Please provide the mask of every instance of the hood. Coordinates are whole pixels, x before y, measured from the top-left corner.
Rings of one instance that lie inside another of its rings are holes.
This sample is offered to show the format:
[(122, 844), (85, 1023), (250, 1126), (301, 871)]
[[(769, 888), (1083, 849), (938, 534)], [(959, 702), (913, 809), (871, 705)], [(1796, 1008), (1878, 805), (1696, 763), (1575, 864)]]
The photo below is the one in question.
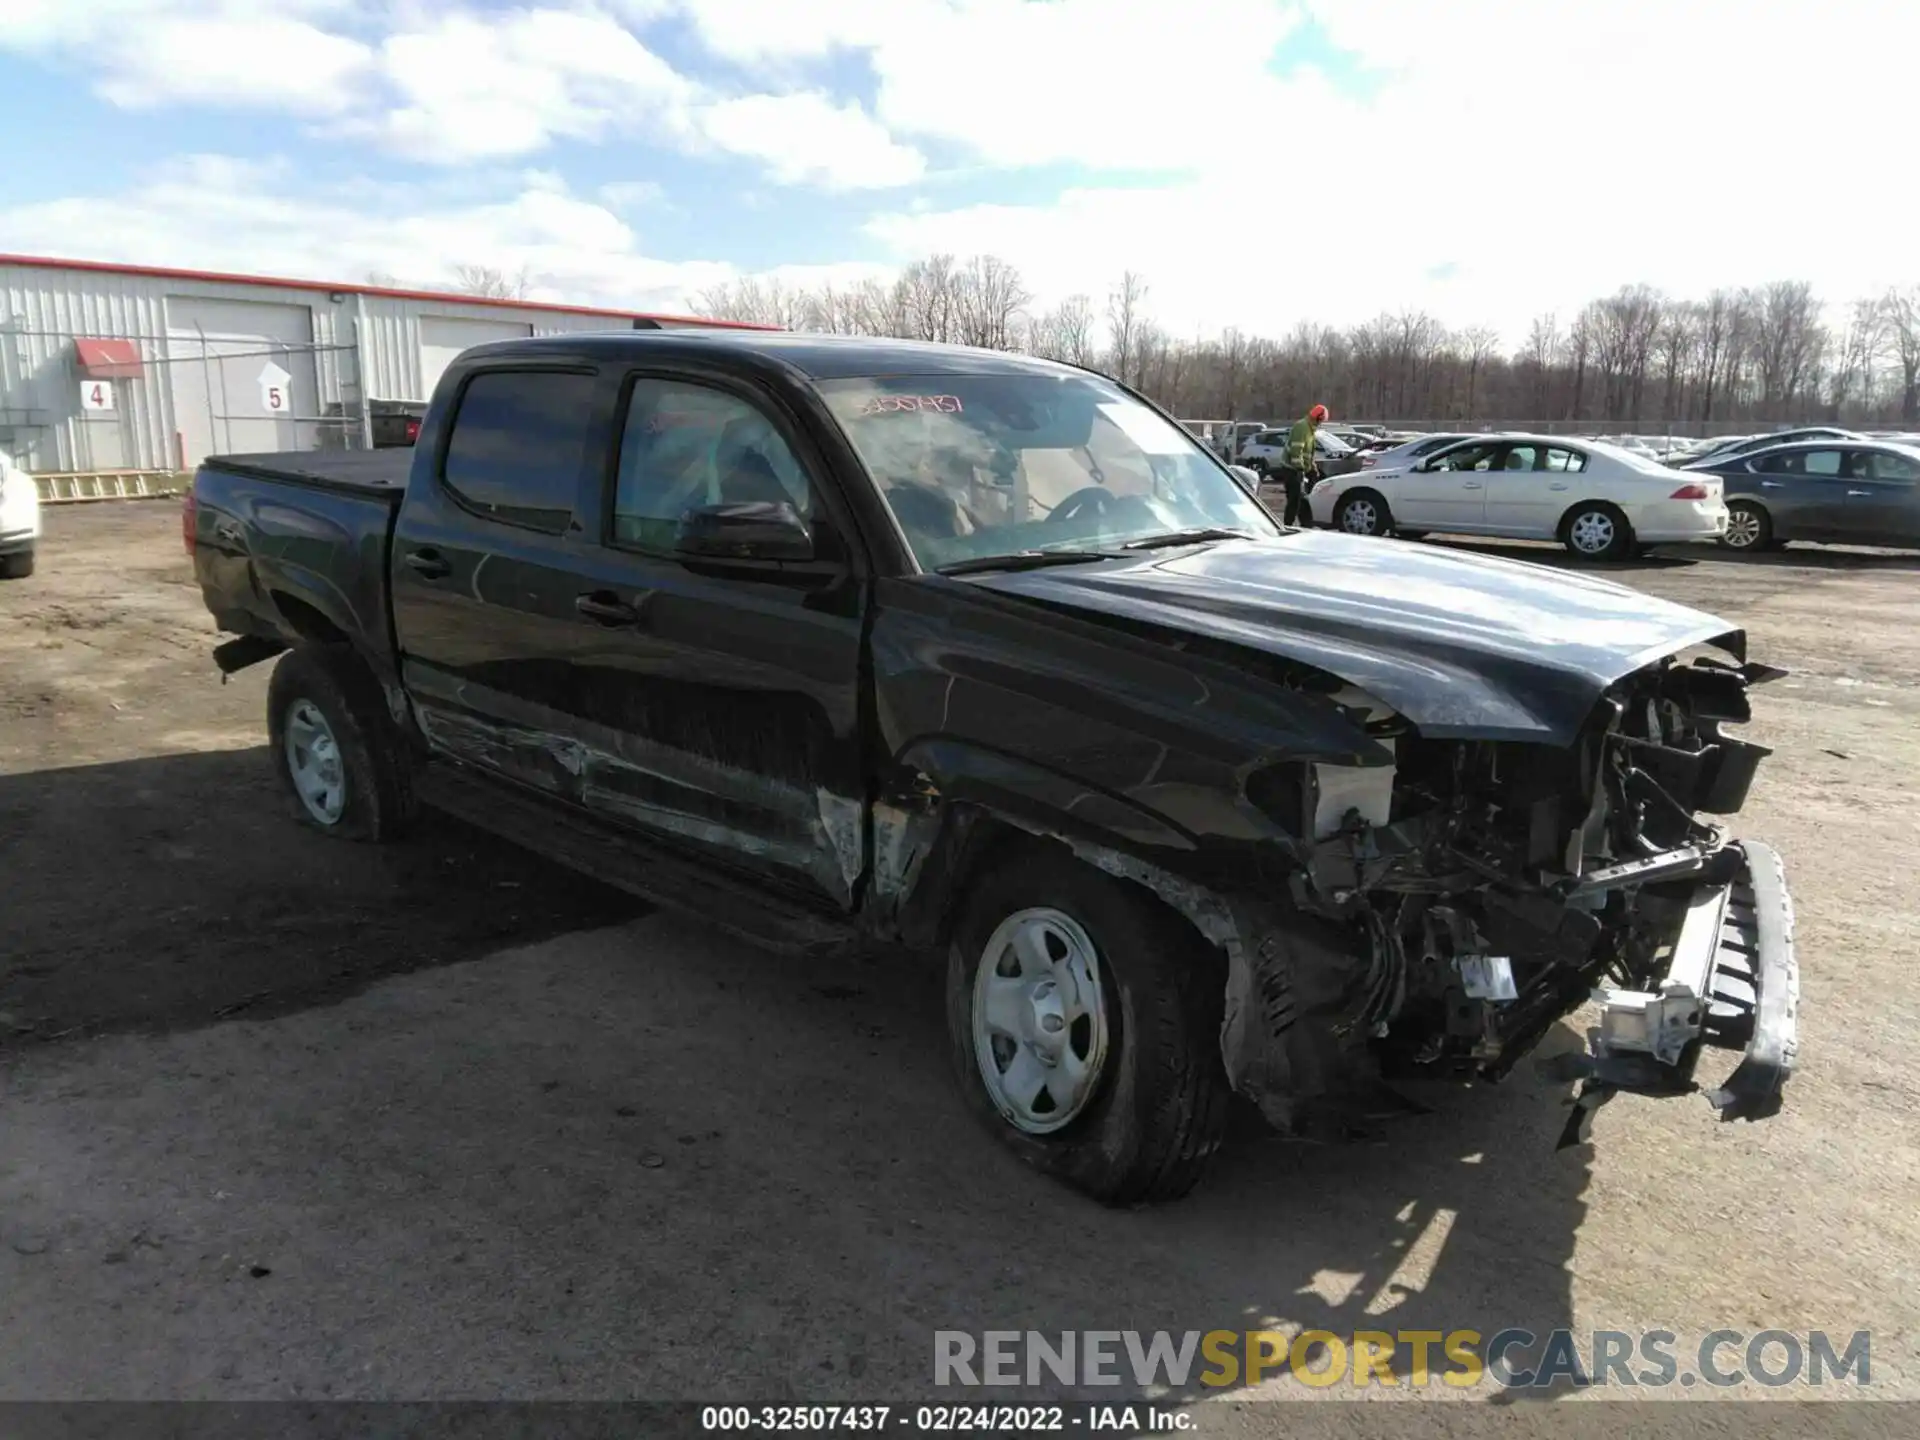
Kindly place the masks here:
[(1306, 530), (1268, 540), (1235, 541), (1100, 563), (966, 577), (968, 583), (1011, 597), (1064, 610), (1204, 636), (1314, 666), (1367, 691), (1431, 736), (1571, 743), (1608, 686), (1639, 668), (1693, 645), (1711, 642), (1744, 660), (1744, 634), (1721, 619), (1612, 583), (1543, 566), (1411, 543)]

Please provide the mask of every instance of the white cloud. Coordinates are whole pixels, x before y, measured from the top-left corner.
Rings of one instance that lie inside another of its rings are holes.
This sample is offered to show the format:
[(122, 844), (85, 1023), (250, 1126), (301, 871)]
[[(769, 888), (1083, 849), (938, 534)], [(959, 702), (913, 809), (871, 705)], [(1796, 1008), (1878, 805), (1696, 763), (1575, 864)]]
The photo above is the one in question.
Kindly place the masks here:
[(701, 134), (728, 151), (763, 161), (776, 181), (787, 184), (814, 184), (830, 190), (899, 186), (916, 181), (926, 172), (925, 158), (916, 150), (900, 144), (857, 105), (840, 104), (817, 92), (776, 95), (753, 95), (711, 102), (695, 111), (694, 124)]
[(629, 226), (604, 206), (571, 194), (538, 173), (487, 199), (450, 199), (404, 184), (317, 188), (299, 166), (200, 155), (173, 162), (131, 193), (80, 197), (0, 209), (0, 251), (353, 282), (372, 272), (403, 276), (412, 284), (449, 284), (458, 264), (492, 266), (512, 275), (527, 270), (537, 299), (618, 308), (679, 310), (698, 292), (734, 277), (735, 270), (719, 263), (675, 263), (646, 256)]
[[(874, 218), (869, 229), (903, 259), (932, 250), (993, 251), (1020, 265), (1043, 295), (1102, 290), (1127, 267), (1149, 275), (1156, 311), (1176, 327), (1237, 325), (1273, 333), (1303, 319), (1350, 321), (1405, 304), (1428, 307), (1457, 323), (1493, 321), (1515, 342), (1531, 314), (1643, 280), (1682, 294), (1785, 276), (1810, 278), (1834, 300), (1917, 279), (1907, 238), (1915, 205), (1885, 169), (1894, 137), (1906, 134), (1910, 62), (1920, 15), (1869, 0), (1695, 0), (1680, 8), (1650, 0), (1544, 4), (1536, 0), (1308, 0), (1328, 38), (1370, 68), (1370, 85), (1342, 90), (1320, 72), (1267, 75), (1268, 43), (1289, 6), (1259, 7), (1278, 17), (1234, 46), (1212, 28), (1233, 6), (1182, 20), (1157, 2), (1127, 8), (1135, 58), (1102, 50), (1067, 16), (1078, 0), (1014, 11), (997, 0), (958, 0), (1019, 58), (1008, 73), (1076, 76), (1044, 97), (995, 78), (992, 106), (937, 83), (926, 59), (887, 39), (871, 51), (882, 84), (878, 117), (901, 134), (936, 133), (999, 164), (1031, 158), (1182, 166), (1191, 177), (1156, 188), (1076, 188), (1046, 204), (901, 210)], [(937, 48), (964, 74), (967, 57), (942, 34)], [(1156, 46), (1131, 31), (1154, 8)], [(1786, 96), (1828, 96), (1813, 109)]]
[(239, 0), (0, 0), (0, 48), (60, 58), (87, 69), (97, 92), (116, 105), (137, 110), (184, 102), (226, 108), (266, 108), (310, 115), (338, 114), (357, 102), (374, 58), (370, 45), (325, 27), (349, 14), (344, 0), (286, 0), (272, 9)]
[(607, 14), (542, 7), (486, 16), (454, 11), (387, 37), (381, 47), (381, 68), (397, 99), (393, 106), (355, 120), (355, 129), (379, 136), (410, 157), (445, 164), (531, 154), (559, 139), (590, 140), (660, 122), (693, 99), (697, 88)]

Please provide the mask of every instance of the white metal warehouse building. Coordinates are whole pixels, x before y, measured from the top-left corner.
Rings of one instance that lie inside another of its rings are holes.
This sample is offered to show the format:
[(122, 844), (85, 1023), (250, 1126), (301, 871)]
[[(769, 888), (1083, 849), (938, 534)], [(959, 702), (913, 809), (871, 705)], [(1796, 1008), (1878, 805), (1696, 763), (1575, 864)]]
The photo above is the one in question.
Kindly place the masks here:
[(463, 349), (484, 341), (541, 334), (718, 323), (676, 317), (376, 287), (0, 255), (0, 448), (18, 468), (37, 475), (190, 469), (208, 454), (361, 446), (367, 439), (367, 400), (425, 401), (450, 361)]

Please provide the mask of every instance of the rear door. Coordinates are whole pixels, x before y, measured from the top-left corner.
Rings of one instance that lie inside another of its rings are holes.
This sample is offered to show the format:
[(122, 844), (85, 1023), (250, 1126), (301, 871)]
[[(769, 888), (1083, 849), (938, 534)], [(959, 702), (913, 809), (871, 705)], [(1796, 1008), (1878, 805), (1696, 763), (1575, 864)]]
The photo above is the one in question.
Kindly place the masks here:
[(1486, 481), (1496, 458), (1504, 451), (1505, 441), (1470, 442), (1437, 452), (1400, 475), (1380, 482), (1396, 520), (1403, 528), (1436, 530), (1457, 529), (1478, 533), (1486, 519)]
[(1920, 544), (1920, 459), (1889, 450), (1874, 449), (1847, 451), (1847, 476), (1843, 509), (1835, 537), (1859, 544)]
[[(846, 510), (804, 428), (773, 395), (724, 374), (655, 368), (609, 377), (612, 421), (610, 460), (596, 480), (601, 498), (573, 578), (573, 642), (566, 648), (565, 719), (581, 760), (583, 804), (600, 817), (765, 880), (803, 902), (842, 911), (852, 908), (866, 860), (865, 792), (859, 737), (863, 585)], [(813, 534), (816, 560), (793, 563), (682, 561), (673, 548), (684, 515), (703, 505), (782, 500), (794, 506)]]
[(571, 655), (588, 640), (575, 609), (576, 575), (586, 531), (576, 503), (587, 465), (605, 446), (598, 438), (598, 381), (593, 369), (524, 363), (469, 373), (450, 402), (450, 422), (427, 466), (417, 466), (395, 529), (392, 563), (393, 617), (403, 680), (429, 742), (441, 753), (568, 800), (579, 801), (582, 775), (567, 723)]

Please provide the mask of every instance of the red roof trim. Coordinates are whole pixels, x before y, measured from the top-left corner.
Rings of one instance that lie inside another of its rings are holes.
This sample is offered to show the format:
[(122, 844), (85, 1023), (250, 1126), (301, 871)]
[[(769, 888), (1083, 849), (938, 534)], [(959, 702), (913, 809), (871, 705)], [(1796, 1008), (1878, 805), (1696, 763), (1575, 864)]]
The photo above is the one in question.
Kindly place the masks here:
[(255, 275), (18, 255), (0, 254), (0, 265), (56, 269), (233, 284), (269, 286), (306, 291), (347, 294), (599, 317), (627, 321), (650, 320), (663, 325), (689, 325), (715, 329), (776, 330), (780, 327), (697, 317), (627, 311), (450, 293)]
[(77, 338), (74, 342), (77, 362), (83, 375), (91, 379), (138, 378), (144, 373), (140, 348), (136, 342), (125, 339), (93, 338)]

